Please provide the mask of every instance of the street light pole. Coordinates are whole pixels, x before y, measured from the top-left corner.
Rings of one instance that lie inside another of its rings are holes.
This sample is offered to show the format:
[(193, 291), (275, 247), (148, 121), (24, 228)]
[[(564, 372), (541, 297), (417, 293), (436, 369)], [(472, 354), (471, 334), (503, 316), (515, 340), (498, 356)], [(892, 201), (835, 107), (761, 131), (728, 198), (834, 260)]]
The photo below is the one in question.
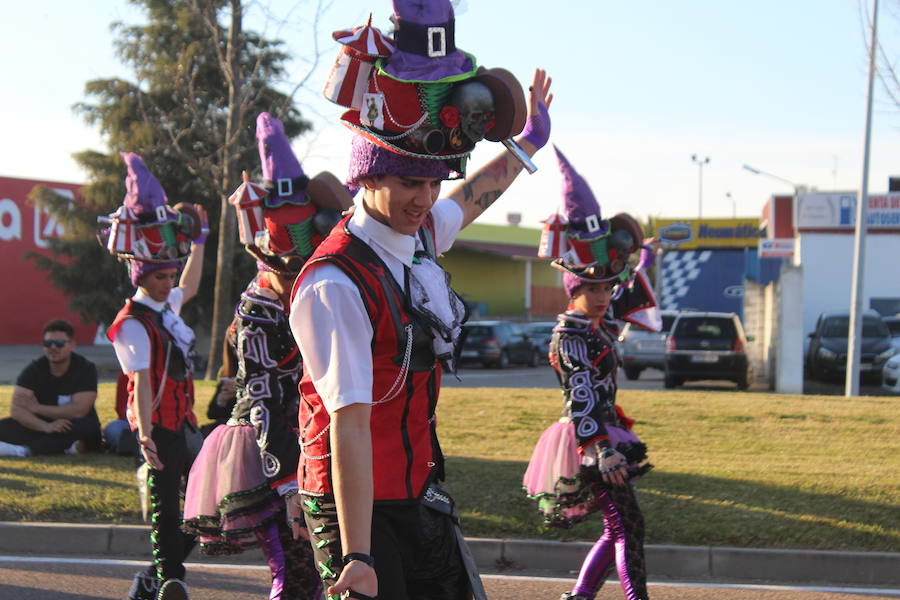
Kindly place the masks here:
[(861, 193), (857, 203), (855, 230), (850, 312), (845, 389), (845, 397), (859, 395), (859, 378), (863, 324), (862, 311), (866, 236), (867, 230), (868, 186), (873, 98), (873, 85), (877, 47), (878, 0), (873, 0), (873, 12), (869, 50), (869, 62), (868, 85), (865, 127), (863, 167)]
[(799, 192), (801, 188), (805, 189), (805, 186), (801, 186), (792, 181), (774, 174), (758, 169), (746, 164), (743, 164), (742, 168), (756, 175), (761, 175), (780, 181), (789, 185), (793, 188), (793, 210), (796, 218), (798, 208), (799, 196)]
[(773, 179), (781, 181), (793, 187), (796, 193), (799, 186), (792, 181), (774, 174), (758, 169), (746, 164), (742, 165), (742, 167), (745, 170), (757, 175), (761, 175), (769, 177)]
[(726, 192), (726, 199), (731, 200), (733, 211), (733, 218), (736, 218), (736, 201), (733, 197), (731, 192)]
[(691, 158), (693, 162), (697, 164), (699, 169), (699, 177), (698, 212), (698, 219), (702, 219), (703, 188), (703, 166), (709, 164), (711, 158), (705, 157), (702, 159), (698, 158), (697, 154), (692, 154)]

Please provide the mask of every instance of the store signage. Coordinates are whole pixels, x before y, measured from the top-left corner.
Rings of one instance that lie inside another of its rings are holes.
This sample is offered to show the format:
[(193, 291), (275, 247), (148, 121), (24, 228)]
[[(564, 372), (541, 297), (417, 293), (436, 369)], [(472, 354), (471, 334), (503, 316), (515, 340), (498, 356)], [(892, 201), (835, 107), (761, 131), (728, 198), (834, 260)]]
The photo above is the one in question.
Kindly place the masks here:
[[(825, 229), (846, 230), (855, 228), (856, 218), (857, 194), (853, 192), (813, 193), (799, 195), (797, 202), (797, 228), (801, 230), (806, 229)], [(867, 220), (870, 229), (889, 229), (900, 228), (900, 193), (868, 195)]]
[(691, 249), (707, 247), (756, 247), (759, 239), (759, 219), (713, 219), (691, 220), (657, 219), (657, 233), (662, 247), (670, 249)]
[(758, 253), (759, 258), (791, 258), (794, 254), (794, 238), (783, 239), (760, 239)]

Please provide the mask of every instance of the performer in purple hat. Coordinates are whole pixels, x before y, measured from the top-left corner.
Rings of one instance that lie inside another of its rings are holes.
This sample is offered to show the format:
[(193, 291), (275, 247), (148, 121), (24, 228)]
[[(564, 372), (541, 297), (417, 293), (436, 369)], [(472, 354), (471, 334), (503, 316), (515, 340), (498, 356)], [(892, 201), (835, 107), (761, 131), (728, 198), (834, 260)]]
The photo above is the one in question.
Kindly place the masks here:
[[(515, 129), (513, 105), (502, 105), (502, 90), (496, 94), (485, 83), (463, 90), (465, 119), (448, 103), (458, 82), (473, 79), (474, 58), (453, 61), (452, 10), (447, 1), (415, 2), (397, 0), (394, 4), (399, 32), (394, 38), (399, 52), (416, 54), (409, 61), (396, 54), (377, 62), (368, 83), (372, 95), (364, 95), (362, 120), (352, 110), (343, 117), (359, 135), (353, 140), (348, 183), (362, 189), (361, 203), (331, 233), (306, 264), (294, 286), (290, 322), (304, 359), (300, 417), (302, 452), (298, 472), (301, 495), (319, 569), (331, 600), (343, 596), (391, 600), (484, 598), (484, 590), (458, 527), (458, 514), (449, 494), (437, 485), (444, 479), (444, 464), (434, 420), (443, 367), (452, 371), (466, 310), (435, 258), (451, 247), (459, 231), (473, 221), (503, 193), (524, 167), (505, 151), (445, 196), (441, 196), (441, 181), (461, 172), (466, 155), (491, 121), (517, 136), (526, 119)], [(524, 133), (516, 138), (526, 154), (532, 157), (549, 139), (550, 80), (542, 70), (535, 71)], [(397, 131), (408, 115), (419, 115), (423, 126)], [(494, 108), (476, 116), (470, 92)], [(433, 135), (432, 155), (416, 144)], [(393, 77), (404, 73), (419, 79), (410, 85)], [(451, 147), (456, 135), (468, 136), (457, 152)], [(420, 92), (433, 101), (423, 116)], [(405, 28), (413, 26), (412, 41), (406, 40)], [(384, 128), (375, 124), (383, 110)], [(415, 62), (415, 75), (405, 72)]]
[[(205, 210), (199, 205), (179, 204), (170, 209), (164, 189), (137, 154), (121, 153), (128, 171), (123, 206), (105, 220), (111, 227), (104, 231), (110, 251), (128, 262), (132, 282), (138, 289), (117, 315), (107, 333), (113, 344), (123, 372), (128, 376), (127, 418), (136, 435), (141, 457), (148, 467), (153, 562), (148, 569), (135, 575), (129, 594), (130, 600), (179, 600), (187, 598), (184, 561), (194, 544), (194, 539), (180, 530), (181, 516), (180, 497), (182, 476), (186, 476), (191, 466), (192, 453), (188, 449), (187, 437), (197, 434), (194, 401), (192, 353), (195, 335), (179, 316), (182, 305), (196, 295), (202, 273), (203, 249), (208, 230)], [(176, 285), (179, 267), (185, 261), (184, 269)]]
[[(339, 218), (338, 211), (318, 208), (332, 201), (305, 176), (279, 120), (262, 112), (257, 119), (257, 135), (265, 187), (245, 181), (230, 198), (238, 213), (241, 239), (249, 253), (257, 259), (258, 273), (241, 296), (232, 325), (233, 354), (237, 357), (237, 399), (228, 422), (213, 429), (193, 465), (185, 498), (184, 529), (199, 536), (201, 552), (212, 555), (233, 554), (260, 546), (271, 570), (272, 582), (269, 600), (319, 600), (323, 589), (313, 561), (312, 551), (299, 504), (297, 472), (299, 453), (297, 426), (299, 397), (297, 385), (303, 365), (289, 326), (287, 311), (291, 286), (305, 260)], [(343, 186), (337, 186), (343, 194), (338, 203), (346, 208), (353, 202)]]
[[(644, 522), (632, 488), (632, 480), (650, 469), (645, 446), (632, 431), (633, 422), (616, 403), (616, 374), (621, 362), (614, 343), (618, 333), (617, 318), (658, 332), (661, 326), (653, 294), (645, 273), (653, 264), (654, 250), (650, 239), (644, 247), (640, 225), (624, 212), (608, 220), (602, 219), (598, 204), (586, 182), (556, 150), (563, 179), (565, 237), (556, 244), (542, 239), (541, 256), (552, 256), (546, 250), (553, 247), (559, 257), (552, 265), (564, 271), (563, 283), (570, 300), (566, 311), (560, 314), (551, 339), (549, 359), (559, 378), (564, 400), (563, 417), (545, 430), (537, 444), (522, 483), (529, 497), (536, 500), (546, 525), (568, 527), (599, 511), (604, 517), (604, 532), (584, 562), (574, 589), (562, 595), (561, 600), (592, 600), (614, 566), (627, 600), (647, 599), (643, 546)], [(640, 250), (640, 260), (636, 268), (629, 267), (628, 257)]]

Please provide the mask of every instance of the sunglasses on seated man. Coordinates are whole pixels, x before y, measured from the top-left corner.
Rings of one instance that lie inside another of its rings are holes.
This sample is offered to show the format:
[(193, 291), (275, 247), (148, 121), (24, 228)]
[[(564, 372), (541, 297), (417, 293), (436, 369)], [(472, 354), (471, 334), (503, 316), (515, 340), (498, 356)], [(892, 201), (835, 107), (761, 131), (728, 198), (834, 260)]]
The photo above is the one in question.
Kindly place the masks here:
[(43, 346), (49, 348), (54, 346), (58, 348), (63, 348), (70, 341), (66, 339), (43, 339)]

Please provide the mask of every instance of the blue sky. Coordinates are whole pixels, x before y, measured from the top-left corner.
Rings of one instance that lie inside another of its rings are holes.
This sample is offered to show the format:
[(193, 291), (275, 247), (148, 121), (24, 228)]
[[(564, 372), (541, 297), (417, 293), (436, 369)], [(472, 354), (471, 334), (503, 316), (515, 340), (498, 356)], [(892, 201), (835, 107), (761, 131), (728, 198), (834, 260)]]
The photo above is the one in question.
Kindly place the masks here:
[[(509, 68), (527, 87), (533, 67), (545, 67), (554, 79), (553, 140), (587, 179), (607, 216), (624, 210), (640, 216), (696, 217), (699, 203), (698, 167), (690, 160), (693, 153), (711, 160), (703, 170), (703, 215), (709, 217), (755, 216), (771, 193), (791, 193), (791, 186), (742, 170), (745, 163), (792, 181), (822, 189), (857, 189), (861, 186), (867, 62), (865, 34), (859, 12), (871, 4), (862, 0), (757, 0), (753, 3), (716, 0), (613, 2), (606, 0), (561, 0), (555, 3), (526, 0), (467, 0), (457, 15), (457, 46), (475, 54), (482, 65)], [(123, 0), (93, 0), (88, 3), (50, 0), (19, 4), (15, 16), (0, 23), (0, 55), (4, 56), (5, 86), (0, 98), (0, 175), (80, 182), (85, 179), (69, 155), (85, 148), (103, 149), (103, 139), (71, 111), (89, 79), (131, 75), (114, 57), (111, 21), (139, 22), (143, 15)], [(375, 24), (386, 27), (392, 4), (386, 0), (336, 0), (320, 20), (316, 36), (310, 24), (316, 5), (312, 0), (260, 0), (248, 5), (249, 26), (287, 42), (292, 82), (308, 76), (307, 86), (295, 97), (317, 130), (296, 141), (295, 149), (310, 174), (327, 169), (344, 176), (349, 135), (336, 121), (341, 109), (321, 99), (321, 89), (337, 51), (329, 33), (361, 24), (372, 10)], [(539, 173), (519, 179), (482, 219), (501, 224), (509, 212), (523, 213), (523, 225), (535, 226), (558, 206), (560, 180), (552, 151), (545, 149), (536, 157)], [(886, 191), (888, 175), (900, 175), (900, 114), (876, 83), (870, 191)], [(882, 0), (880, 38), (889, 55), (900, 57), (900, 2)], [(500, 149), (499, 145), (482, 143), (472, 159), (475, 168)], [(323, 55), (311, 71), (316, 40)]]

